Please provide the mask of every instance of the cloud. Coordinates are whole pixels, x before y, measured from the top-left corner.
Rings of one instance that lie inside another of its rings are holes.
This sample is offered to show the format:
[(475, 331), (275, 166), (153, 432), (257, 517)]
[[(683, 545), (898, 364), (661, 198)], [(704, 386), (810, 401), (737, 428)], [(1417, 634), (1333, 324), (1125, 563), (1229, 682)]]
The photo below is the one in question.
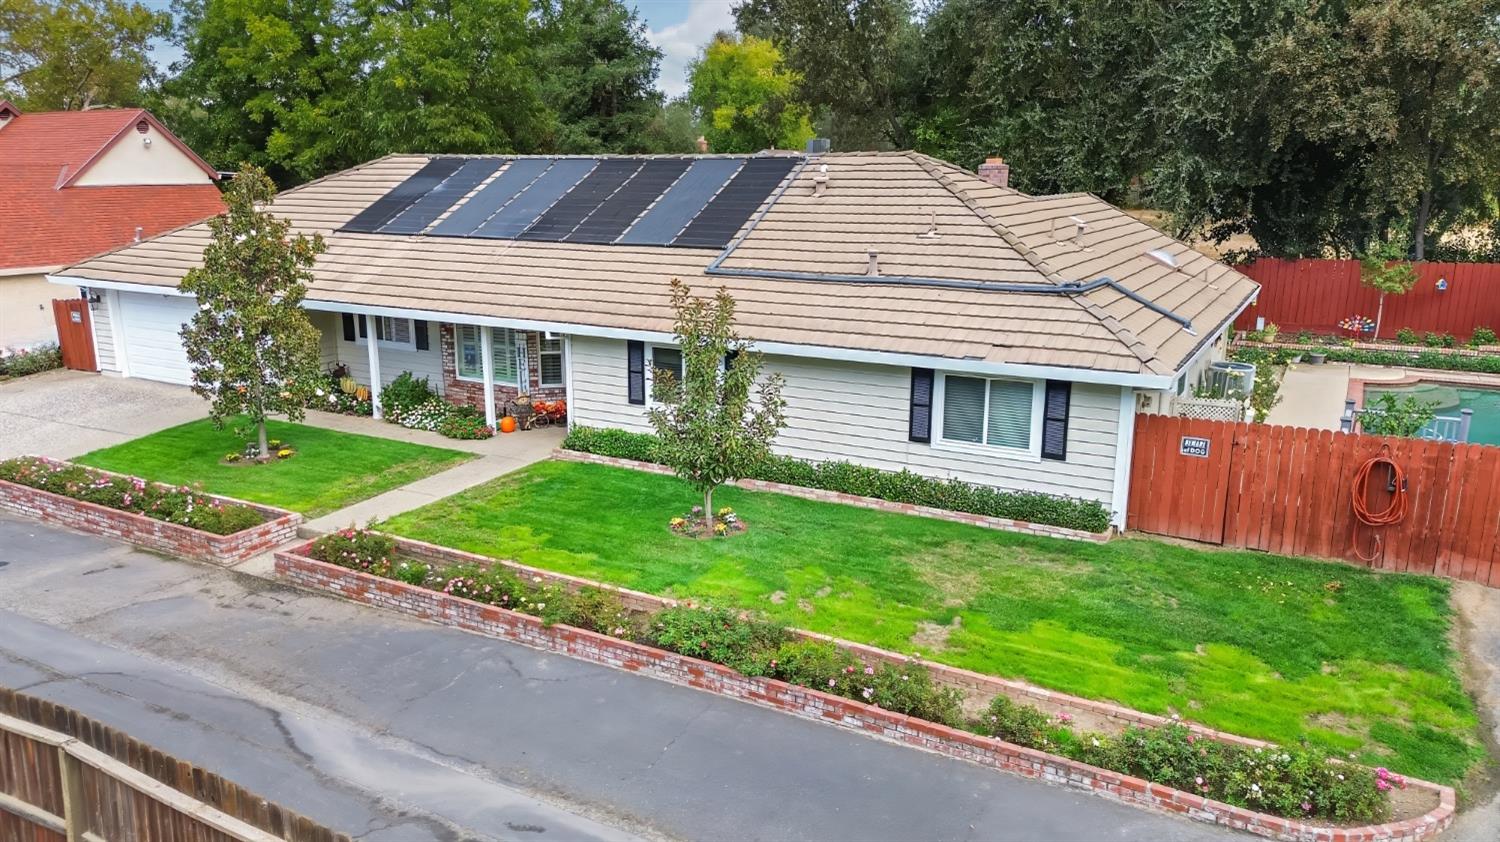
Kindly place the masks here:
[(690, 7), (686, 18), (679, 23), (648, 31), (649, 40), (663, 52), (658, 86), (671, 98), (687, 92), (687, 66), (717, 31), (734, 29), (731, 0), (688, 0)]

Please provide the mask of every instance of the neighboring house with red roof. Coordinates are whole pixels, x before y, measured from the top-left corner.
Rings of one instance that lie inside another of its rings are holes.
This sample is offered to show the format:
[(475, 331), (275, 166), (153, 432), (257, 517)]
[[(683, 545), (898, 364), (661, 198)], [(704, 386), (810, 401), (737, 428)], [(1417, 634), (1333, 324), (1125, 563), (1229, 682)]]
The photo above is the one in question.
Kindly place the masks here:
[(144, 109), (128, 109), (26, 113), (0, 99), (0, 276), (0, 348), (29, 346), (58, 339), (50, 303), (55, 298), (78, 298), (78, 289), (48, 283), (44, 275), (85, 258), (212, 216), (223, 209), (215, 171)]

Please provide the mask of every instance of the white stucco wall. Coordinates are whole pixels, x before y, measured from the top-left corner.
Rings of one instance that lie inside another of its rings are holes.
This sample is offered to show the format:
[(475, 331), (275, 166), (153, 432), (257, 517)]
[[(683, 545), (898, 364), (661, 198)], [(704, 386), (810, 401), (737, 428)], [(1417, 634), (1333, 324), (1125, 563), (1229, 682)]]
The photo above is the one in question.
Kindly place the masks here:
[(51, 302), (55, 299), (78, 297), (78, 288), (49, 284), (42, 273), (6, 276), (0, 276), (0, 347), (27, 347), (40, 343), (58, 341)]
[[(145, 134), (138, 133), (133, 125), (73, 182), (73, 186), (160, 185), (209, 184), (213, 179), (184, 152), (153, 127), (149, 127)], [(152, 140), (148, 146), (145, 139)]]
[[(888, 470), (908, 469), (928, 476), (951, 477), (1013, 490), (1029, 490), (1113, 502), (1121, 390), (1117, 386), (1073, 385), (1066, 461), (1033, 459), (908, 441), (910, 368), (776, 356), (769, 356), (766, 368), (784, 375), (788, 423), (773, 446), (778, 453), (810, 460), (846, 460)], [(572, 392), (569, 398), (571, 419), (577, 424), (649, 432), (644, 407), (627, 403), (626, 342), (577, 336), (572, 338)]]

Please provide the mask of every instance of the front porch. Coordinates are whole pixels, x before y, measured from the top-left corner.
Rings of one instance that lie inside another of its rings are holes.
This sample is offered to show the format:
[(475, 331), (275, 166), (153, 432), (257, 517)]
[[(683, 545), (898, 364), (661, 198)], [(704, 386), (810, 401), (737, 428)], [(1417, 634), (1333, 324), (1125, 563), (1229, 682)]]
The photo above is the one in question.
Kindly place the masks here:
[(561, 334), (496, 327), (453, 321), (435, 321), (349, 313), (313, 312), (309, 316), (322, 333), (321, 356), (326, 370), (342, 369), (359, 384), (369, 389), (374, 418), (383, 418), (380, 396), (383, 389), (404, 372), (427, 381), (433, 391), (451, 404), (482, 410), (486, 425), (496, 430), (519, 398), (534, 403), (568, 401), (570, 365), (569, 338)]

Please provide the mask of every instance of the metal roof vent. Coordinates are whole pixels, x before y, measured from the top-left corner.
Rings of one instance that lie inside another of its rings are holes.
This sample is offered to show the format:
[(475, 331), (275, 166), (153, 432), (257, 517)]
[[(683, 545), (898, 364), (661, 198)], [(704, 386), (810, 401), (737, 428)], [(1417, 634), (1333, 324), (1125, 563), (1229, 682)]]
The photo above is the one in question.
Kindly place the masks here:
[(143, 226), (136, 226), (134, 232), (134, 239), (133, 237), (135, 243), (141, 243), (143, 236)]
[(823, 196), (826, 192), (830, 178), (827, 164), (822, 164), (813, 178), (814, 195), (818, 197)]
[[(1091, 250), (1085, 241), (1085, 236), (1088, 231), (1088, 221), (1078, 216), (1070, 216), (1066, 219), (1072, 223), (1074, 230), (1068, 240), (1082, 250), (1087, 251)], [(1051, 233), (1054, 243), (1062, 240), (1058, 237), (1059, 219), (1053, 218)]]
[(1165, 249), (1157, 248), (1146, 251), (1146, 256), (1167, 267), (1173, 269), (1178, 268), (1179, 264), (1177, 257)]
[(918, 235), (918, 239), (925, 240), (934, 240), (939, 239), (941, 235), (938, 231), (936, 221), (936, 216), (935, 211), (932, 211), (929, 226), (926, 231)]
[(867, 251), (868, 261), (866, 271), (866, 277), (876, 277), (880, 275), (878, 260), (878, 254), (876, 250), (872, 248)]

